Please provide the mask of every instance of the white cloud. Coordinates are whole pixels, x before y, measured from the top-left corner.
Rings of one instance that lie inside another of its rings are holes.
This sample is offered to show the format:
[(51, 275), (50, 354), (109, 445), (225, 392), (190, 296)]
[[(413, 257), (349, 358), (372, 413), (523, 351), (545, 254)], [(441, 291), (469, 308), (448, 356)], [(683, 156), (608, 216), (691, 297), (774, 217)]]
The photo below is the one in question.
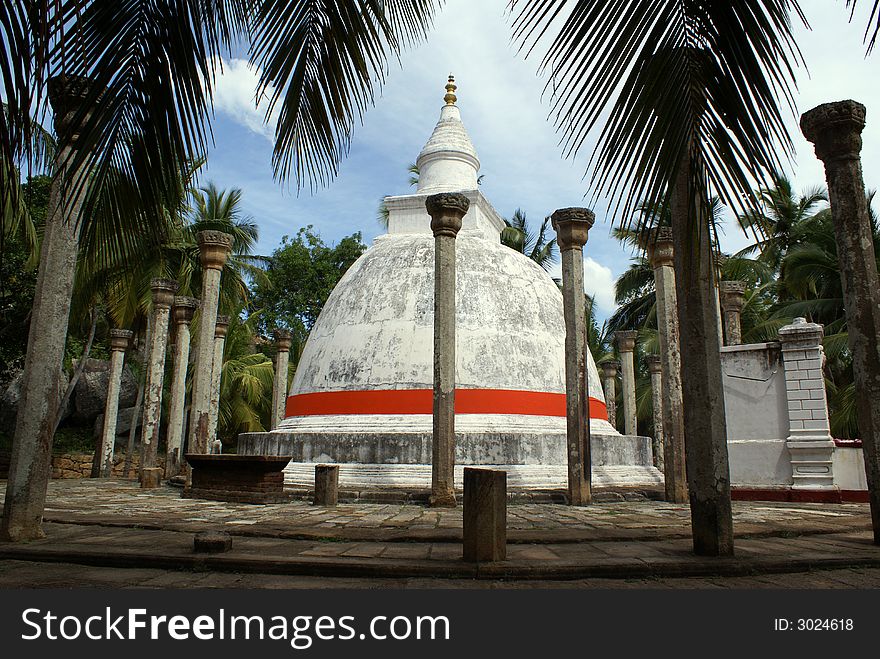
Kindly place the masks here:
[(267, 124), (265, 120), (266, 98), (261, 98), (258, 104), (256, 96), (259, 78), (259, 70), (252, 67), (246, 60), (238, 59), (224, 60), (222, 62), (222, 72), (218, 72), (213, 99), (215, 110), (226, 115), (231, 119), (249, 130), (274, 142), (274, 120)]
[(596, 304), (601, 311), (609, 315), (613, 312), (616, 307), (614, 290), (615, 278), (610, 268), (603, 265), (588, 256), (584, 260), (584, 287), (587, 294), (595, 297)]

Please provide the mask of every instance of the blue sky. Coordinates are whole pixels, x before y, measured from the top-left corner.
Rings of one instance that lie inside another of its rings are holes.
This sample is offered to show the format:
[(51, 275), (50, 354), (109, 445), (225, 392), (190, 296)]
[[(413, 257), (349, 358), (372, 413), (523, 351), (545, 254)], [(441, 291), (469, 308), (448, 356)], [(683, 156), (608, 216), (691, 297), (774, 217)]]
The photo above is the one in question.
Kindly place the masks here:
[[(480, 158), (484, 193), (504, 217), (521, 207), (535, 224), (556, 208), (582, 204), (588, 181), (583, 178), (592, 142), (573, 160), (564, 160), (552, 125), (547, 121), (549, 106), (541, 96), (545, 81), (538, 73), (539, 58), (522, 59), (510, 42), (509, 16), (505, 15), (506, 0), (448, 0), (426, 42), (402, 54), (401, 65), (392, 62), (381, 95), (354, 132), (350, 155), (341, 165), (339, 175), (329, 186), (313, 194), (283, 185), (274, 180), (271, 164), (273, 127), (263, 122), (264, 109), (255, 107), (256, 73), (234, 56), (226, 58), (215, 98), (214, 144), (201, 179), (225, 187), (242, 187), (244, 211), (260, 225), (259, 253), (270, 253), (284, 236), (310, 224), (330, 243), (359, 230), (368, 244), (381, 231), (375, 211), (383, 195), (409, 193), (407, 165), (414, 161), (438, 119), (447, 73), (455, 73), (462, 116)], [(877, 83), (880, 51), (865, 59), (861, 39), (869, 3), (864, 3), (853, 24), (848, 24), (843, 1), (804, 0), (802, 4), (813, 29), (797, 28), (798, 41), (810, 71), (798, 70), (798, 108), (801, 112), (823, 102), (853, 98), (868, 105), (868, 124), (864, 133), (863, 167), (867, 187), (880, 187), (880, 88)], [(601, 316), (613, 312), (613, 280), (628, 266), (630, 254), (612, 238), (602, 203), (596, 205), (597, 221), (586, 248), (585, 273), (587, 291), (596, 295)], [(800, 135), (795, 116), (788, 117), (797, 152), (792, 174), (798, 189), (824, 183), (824, 173), (807, 142)], [(724, 239), (726, 250), (737, 250), (749, 241), (731, 225)]]

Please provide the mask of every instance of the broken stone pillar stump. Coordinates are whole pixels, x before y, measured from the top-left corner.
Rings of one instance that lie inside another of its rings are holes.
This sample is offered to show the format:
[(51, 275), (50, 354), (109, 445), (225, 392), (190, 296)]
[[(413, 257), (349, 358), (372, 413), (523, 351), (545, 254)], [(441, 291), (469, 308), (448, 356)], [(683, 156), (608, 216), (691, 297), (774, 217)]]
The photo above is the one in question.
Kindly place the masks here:
[(719, 283), (720, 302), (723, 315), (723, 326), (726, 345), (738, 345), (742, 344), (741, 315), (745, 300), (745, 283), (740, 281), (726, 280)]
[(635, 342), (638, 334), (636, 330), (615, 331), (615, 337), (620, 357), (622, 376), (622, 398), (624, 418), (624, 433), (628, 435), (638, 435), (635, 381), (634, 352)]
[(866, 119), (866, 107), (853, 99), (821, 105), (805, 113), (800, 122), (803, 134), (815, 147), (816, 156), (824, 163), (828, 188), (831, 214), (834, 225), (839, 269), (844, 297), (849, 344), (853, 357), (853, 368), (858, 415), (859, 435), (862, 441), (875, 545), (880, 543), (880, 344), (880, 278), (877, 271), (872, 228), (861, 166), (862, 133)]
[(277, 349), (274, 366), (273, 392), (271, 417), (270, 422), (270, 429), (277, 428), (284, 418), (287, 393), (289, 353), (292, 343), (292, 336), (289, 330), (279, 328), (274, 331), (275, 343)]
[(314, 505), (320, 506), (335, 507), (338, 503), (339, 465), (315, 465), (315, 472)]
[(197, 350), (193, 380), (189, 431), (189, 452), (196, 454), (207, 454), (209, 445), (208, 424), (209, 419), (214, 350), (214, 339), (218, 309), (221, 272), (229, 255), (233, 241), (232, 236), (220, 231), (207, 230), (198, 232), (197, 236), (203, 273), (203, 283), (200, 307)]
[(141, 477), (140, 486), (144, 489), (152, 489), (160, 487), (162, 476), (162, 469), (157, 467), (150, 467), (141, 469)]
[(682, 382), (676, 285), (673, 258), (674, 253), (671, 229), (667, 227), (660, 227), (654, 231), (653, 242), (648, 246), (647, 255), (654, 273), (656, 297), (656, 309), (662, 373), (662, 414), (663, 424), (665, 497), (667, 501), (682, 503), (688, 501), (684, 433)]
[(144, 405), (140, 472), (157, 465), (162, 398), (171, 304), (178, 286), (177, 281), (166, 279), (156, 278), (151, 280), (151, 288), (153, 309), (152, 316), (152, 332), (148, 355), (148, 362), (144, 393)]
[(502, 561), (506, 559), (506, 508), (507, 502), (506, 471), (465, 467), (464, 473), (463, 518), (463, 560), (473, 562)]
[(218, 531), (197, 532), (194, 537), (194, 553), (224, 553), (230, 551), (232, 547), (232, 537), (228, 532)]
[(111, 349), (110, 368), (107, 398), (105, 403), (104, 424), (102, 430), (99, 450), (97, 454), (99, 461), (97, 475), (103, 478), (110, 478), (113, 463), (119, 403), (119, 397), (121, 386), (124, 356), (133, 335), (131, 331), (119, 329), (110, 329), (110, 345)]
[(589, 231), (595, 220), (594, 214), (587, 208), (572, 207), (555, 210), (551, 217), (552, 226), (556, 234), (561, 255), (564, 321), (566, 330), (565, 343), (568, 490), (569, 505), (588, 505), (591, 501), (591, 461), (587, 379), (588, 375), (586, 351), (586, 314), (584, 290), (583, 248), (588, 240)]
[(455, 421), (454, 406), (455, 384), (455, 327), (456, 237), (462, 225), (462, 219), (468, 210), (470, 202), (467, 197), (459, 193), (439, 193), (427, 197), (425, 203), (431, 219), (431, 228), (435, 239), (434, 326), (432, 484), (432, 490), (429, 501), (432, 506), (443, 507), (454, 507), (456, 503), (454, 488), (455, 444)]
[(166, 436), (166, 477), (170, 478), (179, 474), (183, 467), (182, 452), (182, 442), (184, 434), (186, 395), (186, 380), (190, 350), (190, 325), (199, 301), (192, 297), (178, 296), (173, 299), (172, 313), (175, 330), (175, 339), (173, 353), (173, 367), (171, 385), (171, 400), (168, 415), (168, 424)]

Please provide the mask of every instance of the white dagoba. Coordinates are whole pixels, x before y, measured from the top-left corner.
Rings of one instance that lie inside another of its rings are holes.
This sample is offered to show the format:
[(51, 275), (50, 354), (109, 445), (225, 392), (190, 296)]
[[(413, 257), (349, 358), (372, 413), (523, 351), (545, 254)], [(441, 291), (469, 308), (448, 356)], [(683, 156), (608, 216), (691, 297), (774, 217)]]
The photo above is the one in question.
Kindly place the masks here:
[[(309, 482), (313, 463), (342, 463), (340, 478), (343, 485), (424, 485), (430, 482), (432, 419), (432, 368), (434, 243), (425, 197), (438, 192), (461, 192), (471, 203), (457, 238), (456, 325), (456, 464), (499, 465), (508, 470), (510, 486), (563, 487), (566, 479), (565, 332), (561, 292), (549, 274), (529, 258), (501, 244), (500, 237), (506, 223), (478, 188), (479, 158), (463, 124), (451, 75), (439, 121), (418, 157), (419, 182), (416, 194), (385, 197), (389, 229), (348, 269), (331, 294), (309, 336), (292, 383), (284, 420), (271, 432), (240, 434), (238, 453), (293, 455), (288, 471), (289, 482)], [(663, 479), (653, 465), (649, 438), (622, 436), (609, 424), (599, 374), (589, 355), (589, 386), (594, 484), (657, 484)]]

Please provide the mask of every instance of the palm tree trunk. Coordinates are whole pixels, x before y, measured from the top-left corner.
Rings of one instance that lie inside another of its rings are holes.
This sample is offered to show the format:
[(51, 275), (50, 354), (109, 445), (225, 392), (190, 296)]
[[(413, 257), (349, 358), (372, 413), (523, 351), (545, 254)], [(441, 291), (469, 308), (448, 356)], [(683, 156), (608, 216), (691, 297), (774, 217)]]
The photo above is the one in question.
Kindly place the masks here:
[(708, 205), (701, 170), (694, 171), (690, 154), (684, 158), (672, 191), (671, 202), (674, 256), (680, 337), (686, 467), (689, 492), (694, 553), (701, 555), (733, 555), (733, 537), (726, 427), (718, 330), (718, 318), (714, 280), (715, 276), (709, 232), (706, 216)]

